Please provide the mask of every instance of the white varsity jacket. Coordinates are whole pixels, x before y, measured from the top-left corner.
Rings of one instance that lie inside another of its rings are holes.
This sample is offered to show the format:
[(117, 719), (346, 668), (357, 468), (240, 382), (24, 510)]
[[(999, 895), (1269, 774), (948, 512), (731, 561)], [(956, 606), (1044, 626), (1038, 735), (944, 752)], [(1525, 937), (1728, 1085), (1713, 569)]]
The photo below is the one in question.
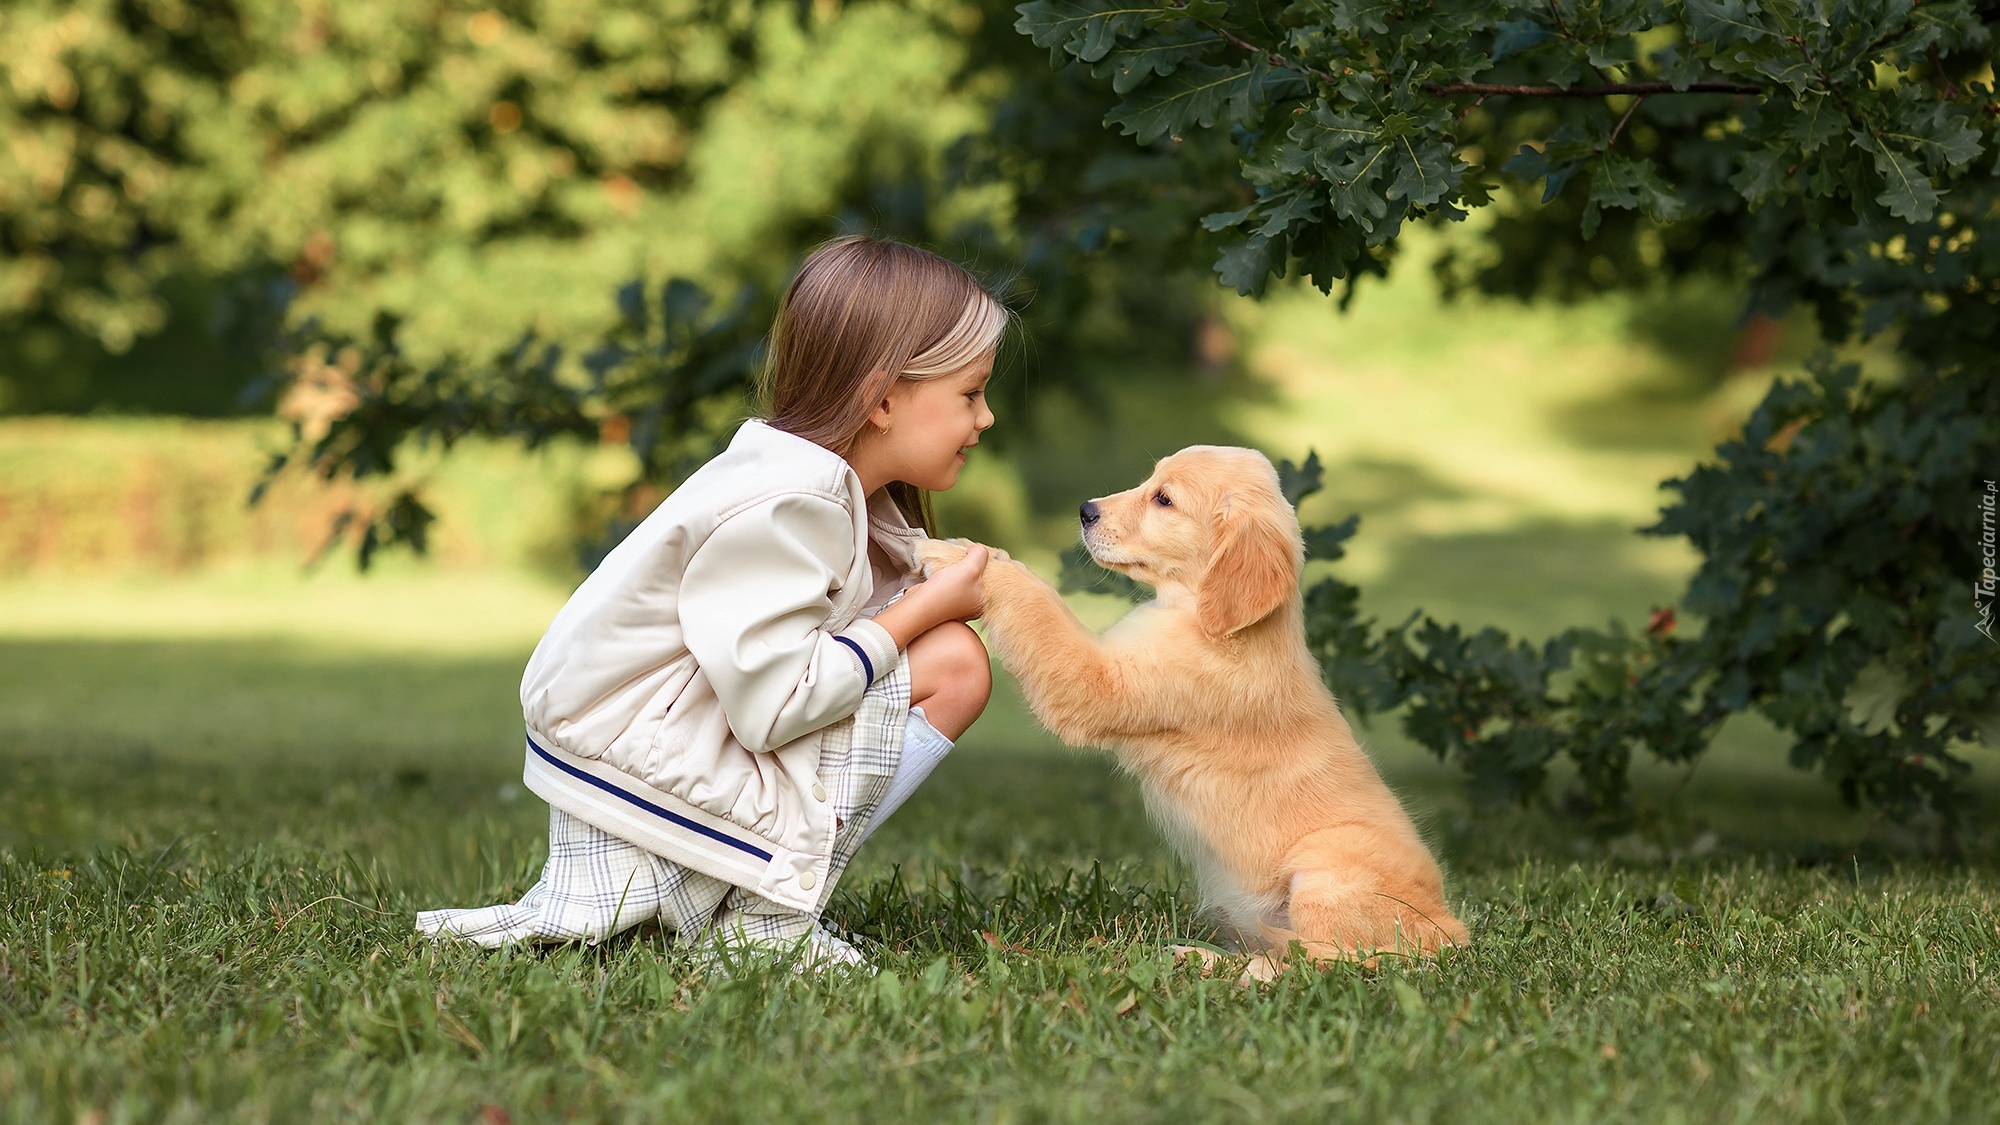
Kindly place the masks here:
[[(743, 423), (726, 451), (692, 475), (608, 556), (561, 608), (527, 664), (521, 691), (527, 730), (526, 786), (558, 808), (665, 858), (744, 887), (783, 905), (811, 911), (826, 877), (836, 827), (818, 774), (820, 729), (853, 714), (870, 683), (894, 670), (900, 655), (889, 633), (862, 615), (916, 579), (913, 544), (922, 538), (884, 496), (870, 510), (857, 477), (841, 456), (756, 420)], [(894, 565), (878, 576), (868, 558), (871, 538)]]

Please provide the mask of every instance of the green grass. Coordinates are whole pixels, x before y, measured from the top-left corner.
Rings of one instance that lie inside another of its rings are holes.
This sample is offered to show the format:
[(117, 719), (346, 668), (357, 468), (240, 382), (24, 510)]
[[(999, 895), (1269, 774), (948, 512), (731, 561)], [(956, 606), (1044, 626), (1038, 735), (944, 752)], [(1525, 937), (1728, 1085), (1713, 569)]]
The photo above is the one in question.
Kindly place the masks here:
[(1697, 780), (1657, 838), (1594, 849), (1538, 813), (1470, 814), (1443, 771), (1391, 749), (1383, 757), (1453, 868), (1453, 892), (1477, 940), (1441, 964), (1300, 971), (1255, 992), (1172, 963), (1164, 944), (1207, 935), (1182, 876), (1146, 825), (1134, 787), (1096, 757), (1022, 746), (1011, 701), (866, 848), (835, 900), (834, 919), (877, 940), (877, 979), (798, 979), (775, 967), (712, 976), (655, 930), (589, 948), (489, 953), (422, 943), (409, 930), (415, 909), (505, 900), (537, 877), (545, 807), (519, 789), (512, 700), (519, 655), (365, 652), (252, 640), (122, 642), (17, 639), (0, 646), (0, 1113), (10, 1120), (496, 1120), (659, 1120), (691, 1115), (717, 1120), (1597, 1120), (1929, 1120), (1986, 1117), (2000, 1061), (1996, 849), (1982, 836), (1961, 865), (1928, 863), (1879, 826), (1839, 812), (1811, 779), (1727, 763)]

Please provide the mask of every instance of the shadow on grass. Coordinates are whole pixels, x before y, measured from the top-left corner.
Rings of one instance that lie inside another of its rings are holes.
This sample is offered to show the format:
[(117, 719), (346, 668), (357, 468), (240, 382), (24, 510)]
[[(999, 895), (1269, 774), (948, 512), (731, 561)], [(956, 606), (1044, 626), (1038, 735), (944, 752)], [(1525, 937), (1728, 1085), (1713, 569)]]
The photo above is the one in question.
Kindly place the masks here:
[[(1632, 527), (1612, 521), (1577, 523), (1538, 521), (1500, 531), (1404, 537), (1391, 546), (1380, 574), (1361, 585), (1363, 611), (1393, 625), (1418, 608), (1440, 621), (1475, 629), (1493, 625), (1524, 639), (1540, 641), (1575, 626), (1601, 628), (1614, 618), (1632, 626), (1643, 625), (1651, 608), (1675, 602), (1685, 581), (1669, 571), (1676, 551), (1671, 543), (1639, 536)], [(1359, 536), (1369, 534), (1364, 517)]]
[[(1414, 504), (1430, 501), (1455, 501), (1468, 499), (1472, 494), (1462, 486), (1440, 476), (1419, 463), (1371, 457), (1358, 457), (1325, 464), (1322, 492), (1308, 499), (1301, 508), (1301, 519), (1307, 523), (1336, 522), (1350, 514), (1361, 514), (1365, 525), (1370, 520), (1394, 515)], [(1285, 455), (1296, 461), (1307, 455), (1308, 449)]]
[[(1789, 738), (1753, 713), (1728, 721), (1709, 751), (1691, 767), (1663, 764), (1638, 753), (1630, 776), (1640, 810), (1640, 826), (1629, 835), (1608, 841), (1592, 839), (1562, 813), (1561, 796), (1575, 775), (1560, 760), (1553, 767), (1545, 794), (1528, 807), (1481, 807), (1470, 799), (1462, 773), (1404, 737), (1394, 716), (1378, 716), (1357, 730), (1376, 762), (1442, 855), (1461, 871), (1494, 871), (1531, 860), (1612, 861), (1646, 868), (1743, 859), (1783, 867), (1863, 865), (1870, 868), (1939, 862), (1940, 824), (1930, 817), (1899, 824), (1870, 809), (1847, 807), (1834, 785), (1818, 774), (1788, 764)], [(2000, 829), (1976, 814), (1959, 836), (1959, 864), (1988, 869), (2000, 866)], [(1978, 808), (2000, 808), (2000, 764), (1990, 752), (1973, 750), (1970, 791)]]
[[(178, 838), (209, 837), (243, 847), (310, 847), (345, 853), (388, 887), (423, 888), (430, 905), (491, 901), (524, 890), (539, 868), (547, 809), (520, 787), (515, 661), (496, 659), (389, 659), (309, 651), (261, 642), (10, 642), (0, 645), (0, 767), (11, 782), (0, 790), (0, 847), (23, 853), (78, 856), (103, 847), (162, 849)], [(1456, 771), (1402, 740), (1391, 717), (1378, 717), (1363, 739), (1455, 869), (1495, 871), (1526, 859), (1617, 858), (1648, 866), (1714, 855), (1825, 863), (1923, 858), (1923, 835), (1841, 807), (1830, 785), (1784, 764), (1784, 740), (1752, 720), (1733, 724), (1684, 789), (1680, 772), (1647, 766), (1635, 770), (1635, 786), (1655, 805), (1644, 834), (1604, 848), (1549, 811), (1473, 809)], [(1147, 820), (1137, 788), (1103, 753), (1057, 749), (1027, 715), (1005, 681), (994, 706), (919, 795), (888, 821), (855, 865), (856, 877), (872, 883), (899, 867), (909, 873), (951, 871), (964, 881), (1019, 867), (1079, 871), (1101, 862), (1154, 880), (1178, 878), (1166, 847)], [(1990, 863), (1996, 850), (1991, 832), (1966, 841), (1972, 862)], [(1995, 797), (1988, 768), (1979, 779), (1989, 804)]]
[(1754, 372), (1772, 366), (1797, 367), (1822, 343), (1810, 314), (1801, 308), (1781, 322), (1744, 319), (1746, 296), (1725, 286), (1695, 283), (1672, 287), (1635, 301), (1627, 320), (1627, 333), (1650, 348), (1656, 359), (1643, 377), (1608, 387), (1604, 392), (1568, 404), (1552, 416), (1559, 434), (1581, 448), (1701, 453), (1717, 441), (1716, 397), (1741, 365)]
[(519, 769), (521, 724), (517, 685), (525, 658), (391, 655), (315, 647), (277, 640), (0, 640), (0, 743), (30, 754), (151, 754), (167, 760), (249, 766), (364, 768), (389, 771), (478, 768)]
[(1697, 452), (1714, 443), (1708, 391), (1697, 393), (1672, 380), (1661, 379), (1636, 382), (1562, 407), (1552, 412), (1558, 430), (1568, 441), (1582, 448), (1626, 451)]

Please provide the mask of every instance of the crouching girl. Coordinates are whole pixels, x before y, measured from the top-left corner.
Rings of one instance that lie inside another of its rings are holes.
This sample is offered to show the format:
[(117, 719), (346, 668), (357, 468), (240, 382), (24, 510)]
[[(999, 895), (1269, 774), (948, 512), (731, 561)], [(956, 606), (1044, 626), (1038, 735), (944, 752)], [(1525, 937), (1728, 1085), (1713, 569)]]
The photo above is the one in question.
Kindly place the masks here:
[(812, 962), (859, 962), (857, 953), (817, 921), (854, 850), (919, 785), (984, 708), (991, 688), (987, 653), (965, 621), (978, 615), (984, 549), (922, 582), (912, 546), (928, 532), (925, 493), (954, 486), (968, 449), (994, 421), (983, 396), (1007, 313), (965, 270), (933, 254), (891, 242), (848, 237), (813, 252), (786, 293), (773, 329), (767, 369), (770, 418), (745, 422), (725, 451), (688, 478), (575, 591), (535, 650), (523, 677), (527, 786), (551, 805), (549, 857), (542, 878), (517, 904), (420, 913), (422, 932), (480, 942), (596, 940), (653, 919), (693, 942), (747, 942), (803, 951)]

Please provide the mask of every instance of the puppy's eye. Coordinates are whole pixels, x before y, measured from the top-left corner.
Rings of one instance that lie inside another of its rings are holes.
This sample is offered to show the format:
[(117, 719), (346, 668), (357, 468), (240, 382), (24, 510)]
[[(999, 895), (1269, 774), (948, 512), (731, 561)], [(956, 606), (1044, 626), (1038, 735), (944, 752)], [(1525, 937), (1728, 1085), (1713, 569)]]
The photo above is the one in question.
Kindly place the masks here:
[(1156, 491), (1153, 498), (1153, 502), (1159, 506), (1165, 508), (1173, 506), (1171, 499), (1162, 491)]

